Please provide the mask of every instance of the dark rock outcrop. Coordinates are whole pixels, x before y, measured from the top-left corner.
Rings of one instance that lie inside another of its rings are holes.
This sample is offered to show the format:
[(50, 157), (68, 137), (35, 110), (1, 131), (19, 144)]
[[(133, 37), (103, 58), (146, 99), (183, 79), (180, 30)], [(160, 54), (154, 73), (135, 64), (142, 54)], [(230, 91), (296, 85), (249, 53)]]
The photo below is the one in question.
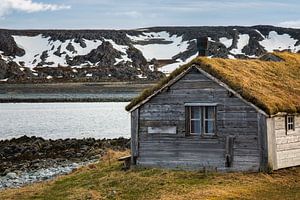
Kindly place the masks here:
[(97, 140), (92, 138), (82, 139), (68, 139), (48, 140), (38, 137), (29, 137), (25, 136), (15, 139), (0, 141), (0, 176), (16, 170), (21, 171), (46, 167), (50, 167), (51, 163), (54, 164), (68, 160), (76, 162), (85, 161), (98, 158), (106, 152), (106, 149), (120, 150), (124, 150), (129, 147), (129, 139), (120, 138), (116, 139), (99, 139)]
[(66, 47), (67, 50), (73, 53), (77, 53), (77, 52), (74, 47), (71, 43), (68, 43), (68, 45)]
[(53, 54), (59, 57), (62, 55), (61, 50), (61, 44)]
[(23, 67), (23, 70), (21, 70), (20, 65), (12, 61), (7, 62), (3, 60), (0, 57), (0, 79), (8, 79), (8, 81), (13, 80), (19, 81), (21, 80), (25, 80), (31, 77), (33, 77), (32, 71), (29, 69), (25, 67)]
[(55, 62), (46, 62), (46, 58), (47, 59), (49, 55), (48, 56), (48, 51), (43, 51), (40, 57), (41, 61), (41, 62), (38, 63), (37, 66), (51, 65)]
[(0, 51), (3, 51), (5, 56), (23, 56), (25, 53), (25, 51), (17, 46), (17, 45), (14, 39), (11, 35), (11, 34), (5, 31), (0, 31)]
[(121, 52), (120, 52), (113, 48), (112, 44), (108, 42), (103, 42), (100, 46), (96, 47), (98, 48), (91, 51), (91, 52), (86, 55), (80, 56), (76, 56), (72, 59), (71, 60), (67, 60), (67, 63), (72, 66), (78, 66), (88, 61), (94, 64), (94, 65), (107, 67), (108, 66), (114, 66), (115, 61), (116, 62), (115, 58), (117, 58), (121, 59)]
[(135, 48), (134, 46), (130, 45), (130, 46), (127, 50), (127, 52), (126, 52), (128, 56), (132, 61), (132, 66), (136, 68), (143, 67), (141, 66), (145, 66), (147, 65), (147, 61), (144, 57), (141, 51)]
[(82, 48), (86, 48), (87, 47), (85, 42), (84, 42), (83, 38), (77, 38), (74, 40), (75, 43), (79, 43)]
[(0, 79), (3, 79), (7, 77), (7, 68), (8, 68), (7, 64), (4, 60), (0, 59)]

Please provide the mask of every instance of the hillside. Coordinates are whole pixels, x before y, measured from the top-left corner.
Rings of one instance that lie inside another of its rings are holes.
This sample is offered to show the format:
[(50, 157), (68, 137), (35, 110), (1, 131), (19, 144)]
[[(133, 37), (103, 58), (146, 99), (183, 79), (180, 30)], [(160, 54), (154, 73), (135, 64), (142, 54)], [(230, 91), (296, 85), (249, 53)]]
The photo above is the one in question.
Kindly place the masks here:
[(296, 29), (267, 26), (242, 27), (238, 26), (218, 27), (156, 27), (132, 30), (10, 30), (0, 29), (0, 82), (35, 82), (40, 81), (44, 82), (75, 81), (84, 81), (145, 80), (156, 80), (171, 72), (178, 66), (188, 62), (197, 56), (197, 50), (196, 39), (204, 36), (209, 38), (209, 56), (225, 58), (256, 58), (267, 52), (287, 50), (293, 52), (300, 52), (300, 29)]
[(52, 181), (32, 185), (17, 189), (11, 189), (0, 191), (0, 199), (14, 199), (18, 200), (33, 199), (47, 199), (51, 200), (58, 199), (118, 199), (126, 200), (137, 199), (162, 199), (166, 200), (201, 199), (262, 199), (271, 199), (275, 200), (284, 199), (300, 199), (300, 167), (276, 171), (270, 174), (262, 173), (224, 173), (193, 171), (170, 170), (158, 169), (133, 169), (126, 171), (121, 170), (121, 164), (116, 161), (117, 156), (124, 155), (129, 152), (111, 152), (104, 157), (101, 163), (97, 164), (92, 164), (86, 167), (80, 169), (69, 175), (60, 177)]

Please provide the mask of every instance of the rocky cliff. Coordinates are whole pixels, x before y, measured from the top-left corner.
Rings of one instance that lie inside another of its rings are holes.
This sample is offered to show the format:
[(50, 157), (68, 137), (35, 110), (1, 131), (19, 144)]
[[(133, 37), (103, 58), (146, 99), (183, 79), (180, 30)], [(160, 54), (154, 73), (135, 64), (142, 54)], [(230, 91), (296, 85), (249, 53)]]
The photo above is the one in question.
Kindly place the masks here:
[(197, 50), (196, 39), (200, 37), (209, 37), (209, 57), (236, 58), (242, 58), (246, 59), (259, 57), (267, 52), (288, 50), (294, 52), (300, 52), (300, 29), (295, 29), (267, 26), (256, 26), (248, 27), (232, 26), (220, 27), (158, 27), (130, 30), (4, 30), (0, 30), (0, 82), (27, 82), (64, 81), (133, 80), (156, 80), (197, 56)]

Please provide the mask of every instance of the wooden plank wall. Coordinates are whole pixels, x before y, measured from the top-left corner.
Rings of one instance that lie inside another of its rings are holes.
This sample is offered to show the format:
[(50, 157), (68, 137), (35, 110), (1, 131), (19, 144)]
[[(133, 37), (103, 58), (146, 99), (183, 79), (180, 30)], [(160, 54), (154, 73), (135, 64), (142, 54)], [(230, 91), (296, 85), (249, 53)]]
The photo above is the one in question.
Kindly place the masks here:
[(137, 109), (132, 112), (131, 113), (131, 156), (132, 156), (131, 160), (134, 165), (136, 160), (136, 159), (138, 155), (138, 136), (139, 136), (138, 132), (139, 122), (138, 124), (139, 118), (139, 109)]
[(274, 118), (275, 122), (275, 135), (276, 139), (277, 159), (277, 167), (278, 169), (288, 167), (300, 165), (300, 115), (296, 116), (295, 117), (295, 130), (286, 131), (285, 124), (285, 116), (281, 116), (277, 117)]
[[(222, 87), (205, 76), (195, 69), (191, 69), (184, 77), (140, 107), (139, 118), (139, 155), (137, 161), (139, 165), (150, 166), (160, 166), (165, 167), (194, 169), (207, 168), (211, 168), (219, 170), (242, 171), (256, 171), (259, 169), (261, 160), (261, 147), (259, 143), (258, 132), (258, 114), (256, 110), (238, 98), (229, 94), (227, 90)], [(189, 102), (218, 103), (217, 110), (217, 137), (213, 138), (202, 138), (198, 136), (185, 136), (185, 109), (184, 104)], [(225, 139), (229, 134), (234, 136), (233, 164), (231, 168), (225, 168)], [(176, 134), (167, 134), (163, 133), (151, 134), (148, 133), (148, 127), (160, 127), (163, 126), (176, 126)]]

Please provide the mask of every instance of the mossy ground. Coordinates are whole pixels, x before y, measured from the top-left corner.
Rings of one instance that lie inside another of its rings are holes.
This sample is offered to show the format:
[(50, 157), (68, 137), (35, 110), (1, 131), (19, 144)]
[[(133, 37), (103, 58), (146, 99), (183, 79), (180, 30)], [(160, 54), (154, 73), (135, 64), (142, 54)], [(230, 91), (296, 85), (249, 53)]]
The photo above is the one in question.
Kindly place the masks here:
[(28, 186), (18, 189), (9, 189), (0, 192), (0, 199), (14, 199), (18, 200), (29, 199), (45, 199), (50, 200), (55, 199), (59, 200), (68, 199), (118, 199), (122, 200), (131, 199), (168, 199), (172, 200), (199, 199), (274, 199), (300, 199), (300, 168), (293, 168), (277, 171), (271, 174), (259, 173), (206, 173), (198, 171), (188, 171), (157, 169), (133, 169), (123, 172), (121, 163), (117, 162), (115, 158), (119, 156), (124, 155), (129, 152), (110, 152), (108, 157), (98, 164), (92, 164), (82, 168), (69, 175), (63, 176), (49, 182), (39, 183)]

